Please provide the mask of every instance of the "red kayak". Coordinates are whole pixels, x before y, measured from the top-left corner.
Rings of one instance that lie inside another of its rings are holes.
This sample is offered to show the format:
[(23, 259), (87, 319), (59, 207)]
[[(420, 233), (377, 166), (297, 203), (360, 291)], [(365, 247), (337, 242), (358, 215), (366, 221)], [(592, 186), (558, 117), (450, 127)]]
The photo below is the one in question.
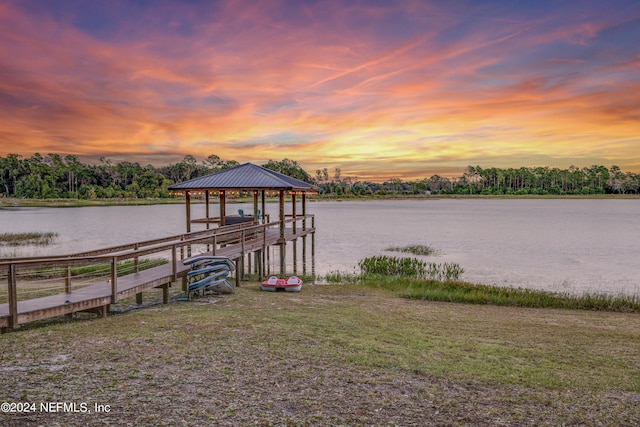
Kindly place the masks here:
[(296, 276), (292, 276), (287, 279), (282, 279), (275, 276), (271, 276), (266, 280), (262, 282), (261, 286), (261, 290), (275, 292), (273, 291), (281, 290), (289, 292), (300, 292), (302, 284), (302, 280)]

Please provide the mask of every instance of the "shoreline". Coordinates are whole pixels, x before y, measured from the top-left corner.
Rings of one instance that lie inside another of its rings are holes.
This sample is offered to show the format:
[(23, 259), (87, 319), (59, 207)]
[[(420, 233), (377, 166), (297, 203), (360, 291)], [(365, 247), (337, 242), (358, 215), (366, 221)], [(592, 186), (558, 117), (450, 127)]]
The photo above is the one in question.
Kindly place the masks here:
[[(474, 199), (503, 199), (525, 200), (530, 199), (534, 200), (547, 199), (590, 200), (640, 200), (640, 194), (610, 194), (588, 195), (473, 195), (446, 194), (442, 195), (406, 195), (400, 196), (396, 195), (345, 197), (313, 196), (309, 198), (309, 202), (336, 201), (404, 200)], [(149, 205), (184, 204), (184, 197), (171, 198), (137, 199), (52, 199), (34, 199), (6, 198), (0, 198), (0, 209), (7, 208), (34, 207), (80, 207), (103, 206), (136, 206)], [(252, 202), (252, 198), (229, 199), (230, 203), (247, 203)], [(204, 203), (204, 198), (192, 197), (191, 203), (198, 204)], [(218, 204), (217, 199), (213, 198), (209, 203)], [(271, 201), (278, 201), (276, 197), (266, 198)]]

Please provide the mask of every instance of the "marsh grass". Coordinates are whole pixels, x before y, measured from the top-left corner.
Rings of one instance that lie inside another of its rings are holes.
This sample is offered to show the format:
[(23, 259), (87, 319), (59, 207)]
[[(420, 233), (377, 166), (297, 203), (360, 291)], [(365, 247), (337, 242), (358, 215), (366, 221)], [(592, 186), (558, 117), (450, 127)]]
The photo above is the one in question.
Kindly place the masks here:
[(46, 246), (53, 243), (58, 234), (54, 232), (20, 232), (18, 233), (0, 233), (0, 245), (11, 246), (36, 245)]
[(330, 283), (359, 284), (391, 290), (401, 297), (413, 299), (462, 303), (538, 308), (556, 308), (603, 311), (632, 312), (640, 312), (640, 297), (636, 295), (585, 294), (577, 295), (522, 288), (503, 287), (469, 283), (458, 280), (464, 270), (456, 264), (439, 264), (429, 263), (413, 258), (399, 258), (380, 256), (363, 259), (359, 263), (360, 273), (331, 272), (323, 278)]
[(357, 264), (363, 275), (369, 275), (374, 274), (392, 276), (404, 276), (418, 278), (428, 278), (434, 280), (458, 280), (464, 269), (455, 263), (429, 263), (416, 258), (399, 257), (379, 256), (374, 256), (362, 260)]
[(320, 280), (330, 284), (355, 284), (359, 282), (361, 278), (358, 274), (354, 273), (350, 273), (336, 270), (337, 271), (332, 271), (321, 277)]
[(410, 246), (398, 247), (390, 247), (385, 250), (387, 251), (409, 253), (416, 255), (427, 256), (431, 255), (435, 255), (439, 252), (432, 247), (428, 245), (408, 245)]
[(376, 275), (370, 275), (363, 278), (362, 283), (370, 286), (388, 289), (405, 298), (414, 299), (472, 304), (484, 304), (536, 308), (554, 308), (605, 311), (632, 312), (640, 312), (640, 300), (639, 296), (595, 294), (574, 295), (566, 293), (557, 293), (533, 289), (492, 286), (455, 281), (422, 280), (411, 278), (392, 278)]

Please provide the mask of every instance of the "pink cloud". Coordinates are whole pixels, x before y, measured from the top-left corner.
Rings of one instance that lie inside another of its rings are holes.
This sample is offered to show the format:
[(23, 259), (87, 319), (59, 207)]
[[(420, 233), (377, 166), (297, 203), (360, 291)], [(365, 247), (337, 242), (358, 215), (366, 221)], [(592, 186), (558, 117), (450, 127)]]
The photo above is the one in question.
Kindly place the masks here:
[[(239, 160), (292, 157), (310, 169), (339, 166), (352, 167), (361, 176), (374, 176), (381, 165), (392, 164), (402, 177), (419, 176), (427, 169), (448, 170), (481, 160), (501, 162), (535, 160), (561, 155), (571, 159), (582, 156), (586, 164), (605, 158), (624, 165), (638, 164), (637, 105), (639, 53), (632, 43), (615, 51), (598, 44), (604, 33), (639, 14), (637, 8), (623, 16), (611, 9), (606, 13), (574, 17), (568, 12), (510, 15), (495, 6), (457, 8), (419, 1), (376, 8), (365, 3), (225, 2), (210, 6), (163, 3), (143, 13), (123, 2), (116, 4), (105, 19), (114, 27), (92, 32), (73, 10), (54, 15), (43, 9), (28, 11), (18, 2), (0, 5), (0, 76), (0, 114), (7, 118), (0, 126), (0, 153), (67, 152), (90, 156), (130, 154), (146, 158), (218, 155)], [(295, 144), (282, 138), (286, 133), (300, 139)]]

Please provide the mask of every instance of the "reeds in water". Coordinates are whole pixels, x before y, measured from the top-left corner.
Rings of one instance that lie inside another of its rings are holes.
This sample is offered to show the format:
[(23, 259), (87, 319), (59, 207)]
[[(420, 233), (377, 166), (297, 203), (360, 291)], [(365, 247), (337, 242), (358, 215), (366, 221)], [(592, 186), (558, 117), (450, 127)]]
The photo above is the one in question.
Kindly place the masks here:
[(392, 290), (404, 298), (475, 304), (484, 304), (538, 308), (554, 308), (626, 312), (640, 312), (640, 297), (636, 295), (622, 295), (590, 294), (576, 295), (523, 288), (517, 288), (475, 284), (459, 281), (459, 277), (465, 270), (455, 263), (434, 264), (413, 258), (400, 258), (384, 256), (377, 256), (364, 259), (359, 262), (360, 274), (353, 274), (334, 272), (324, 277), (328, 282), (341, 283), (359, 283), (369, 286)]
[(17, 233), (0, 233), (0, 245), (10, 246), (33, 245), (48, 245), (52, 243), (58, 235), (58, 233), (50, 232), (21, 232)]
[(428, 245), (409, 245), (402, 247), (390, 247), (385, 250), (388, 251), (392, 251), (397, 252), (410, 253), (415, 255), (426, 256), (437, 254), (437, 250), (432, 247)]
[(445, 280), (447, 281), (458, 280), (465, 270), (456, 263), (431, 263), (415, 258), (380, 256), (375, 256), (361, 260), (358, 265), (363, 275), (368, 275), (372, 274), (390, 276), (401, 276), (436, 280), (440, 281)]
[(575, 295), (564, 293), (559, 293), (533, 289), (504, 287), (451, 281), (437, 281), (431, 280), (419, 281), (415, 280), (410, 283), (395, 286), (395, 290), (399, 292), (401, 296), (412, 299), (479, 304), (485, 304), (539, 308), (552, 308), (577, 309), (601, 311), (640, 312), (640, 300), (639, 296), (596, 294)]

